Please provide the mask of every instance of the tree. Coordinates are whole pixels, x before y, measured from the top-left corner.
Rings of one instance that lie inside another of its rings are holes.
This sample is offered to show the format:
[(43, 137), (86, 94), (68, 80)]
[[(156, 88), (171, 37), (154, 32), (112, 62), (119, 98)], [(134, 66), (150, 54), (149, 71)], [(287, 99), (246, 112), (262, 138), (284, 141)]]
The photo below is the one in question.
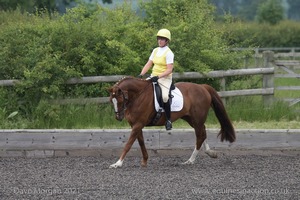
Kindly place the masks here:
[(261, 2), (261, 0), (244, 0), (240, 2), (239, 7), (240, 7), (239, 9), (238, 16), (242, 19), (249, 21), (253, 21), (256, 15), (258, 6)]
[(214, 19), (213, 17), (214, 7), (205, 0), (186, 1), (178, 0), (165, 0), (162, 5), (161, 0), (151, 0), (144, 4), (144, 9), (146, 13), (145, 20), (149, 26), (153, 27), (156, 31), (161, 28), (168, 28), (172, 34), (172, 40), (170, 45), (176, 57), (175, 61), (177, 71), (193, 71), (204, 72), (212, 70), (224, 69), (226, 67), (234, 67), (235, 65), (231, 55), (226, 50), (228, 49), (226, 41), (222, 40), (222, 31), (214, 26)]
[(225, 13), (230, 13), (232, 15), (236, 15), (238, 13), (239, 5), (239, 0), (223, 1), (225, 0), (210, 0), (212, 4), (214, 4), (216, 7), (216, 11), (217, 15), (223, 15)]
[(256, 18), (259, 23), (268, 23), (272, 25), (274, 25), (278, 23), (282, 20), (284, 19), (284, 9), (281, 3), (281, 0), (267, 0), (267, 1), (259, 5), (257, 14)]
[(0, 0), (0, 10), (8, 11), (9, 10), (15, 10), (18, 6), (22, 8), (22, 10), (27, 10), (32, 7), (34, 6), (34, 1), (32, 0), (24, 1), (26, 0)]
[(176, 56), (175, 60), (176, 72), (190, 71), (205, 72), (212, 70), (237, 68), (236, 53), (231, 52), (225, 41), (221, 30), (214, 25), (213, 7), (204, 0), (187, 1), (177, 0), (165, 0), (163, 5), (159, 0), (152, 0), (144, 5), (146, 16), (142, 18), (133, 11), (131, 5), (126, 3), (113, 9), (97, 6), (91, 11), (86, 4), (67, 10), (66, 14), (53, 17), (45, 15), (29, 15), (19, 10), (11, 12), (0, 12), (0, 26), (0, 44), (1, 48), (0, 59), (0, 80), (11, 79), (22, 80), (14, 89), (14, 91), (5, 90), (6, 99), (14, 99), (16, 102), (8, 101), (12, 112), (19, 108), (27, 116), (36, 116), (33, 114), (44, 99), (54, 99), (63, 97), (95, 97), (106, 94), (107, 84), (91, 84), (70, 86), (64, 84), (69, 78), (86, 76), (123, 74), (130, 75), (135, 75), (139, 73), (142, 67), (148, 59), (153, 48), (157, 46), (156, 33), (161, 28), (168, 28), (172, 33), (171, 47)]
[[(91, 3), (95, 1), (96, 0), (83, 1), (85, 0), (0, 0), (0, 10), (4, 10), (4, 11), (17, 9), (19, 6), (22, 11), (32, 12), (36, 12), (36, 10), (40, 11), (45, 9), (49, 12), (53, 12), (59, 10), (60, 10), (59, 6), (63, 6), (65, 11), (65, 7), (70, 5), (71, 4), (82, 2), (83, 3)], [(102, 0), (103, 3), (106, 3), (111, 4), (113, 0)]]
[(300, 0), (287, 0), (287, 1), (289, 5), (289, 10), (288, 15), (289, 19), (295, 19), (300, 20), (300, 12), (299, 14), (300, 6)]
[(14, 10), (18, 8), (18, 7), (23, 11), (30, 12), (34, 12), (37, 10), (41, 10), (45, 9), (49, 11), (50, 12), (57, 10), (59, 3), (61, 3), (65, 5), (69, 5), (71, 2), (75, 2), (77, 0), (63, 0), (59, 1), (55, 0), (0, 0), (0, 10), (4, 10), (5, 11), (10, 10)]

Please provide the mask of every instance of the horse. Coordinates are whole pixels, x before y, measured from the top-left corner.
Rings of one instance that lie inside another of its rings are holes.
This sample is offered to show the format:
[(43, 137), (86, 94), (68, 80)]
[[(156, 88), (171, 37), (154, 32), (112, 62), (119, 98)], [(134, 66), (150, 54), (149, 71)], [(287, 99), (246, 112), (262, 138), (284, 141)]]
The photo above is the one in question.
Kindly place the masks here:
[[(147, 126), (164, 126), (166, 119), (163, 114), (153, 125), (152, 121), (156, 113), (154, 106), (154, 100), (153, 83), (149, 80), (142, 79), (128, 76), (130, 77), (124, 77), (108, 89), (110, 96), (110, 101), (113, 105), (116, 119), (121, 121), (125, 118), (131, 127), (131, 131), (130, 136), (117, 162), (109, 166), (109, 168), (117, 168), (122, 167), (125, 157), (131, 148), (137, 138), (142, 154), (141, 166), (146, 167), (147, 165), (148, 155), (144, 141), (143, 133), (142, 129)], [(173, 122), (180, 118), (186, 121), (195, 131), (196, 139), (196, 143), (192, 154), (188, 160), (183, 164), (193, 164), (202, 144), (204, 144), (205, 151), (210, 157), (217, 158), (217, 153), (211, 149), (205, 140), (207, 136), (206, 131), (205, 122), (210, 108), (212, 108), (221, 126), (219, 134), (221, 141), (228, 141), (231, 143), (235, 141), (236, 137), (234, 128), (231, 121), (228, 116), (223, 103), (220, 97), (214, 88), (206, 84), (198, 84), (187, 82), (179, 82), (174, 85), (181, 91), (184, 102), (183, 108), (179, 111), (173, 112), (171, 114), (171, 121)]]

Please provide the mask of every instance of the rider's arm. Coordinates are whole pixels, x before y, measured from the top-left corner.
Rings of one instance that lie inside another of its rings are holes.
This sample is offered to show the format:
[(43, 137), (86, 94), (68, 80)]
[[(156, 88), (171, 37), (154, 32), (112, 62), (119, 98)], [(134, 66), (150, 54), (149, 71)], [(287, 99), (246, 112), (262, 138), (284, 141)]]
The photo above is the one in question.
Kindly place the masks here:
[(145, 75), (150, 68), (152, 67), (153, 63), (153, 61), (149, 59), (148, 61), (143, 68), (141, 72), (141, 75)]

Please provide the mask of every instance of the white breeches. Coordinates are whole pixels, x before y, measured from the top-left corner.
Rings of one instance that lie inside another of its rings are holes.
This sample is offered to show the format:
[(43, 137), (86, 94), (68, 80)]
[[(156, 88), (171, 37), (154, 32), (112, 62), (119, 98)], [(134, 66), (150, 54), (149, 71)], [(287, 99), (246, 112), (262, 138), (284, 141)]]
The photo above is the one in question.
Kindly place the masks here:
[(163, 101), (164, 103), (168, 102), (169, 96), (169, 92), (172, 82), (172, 76), (169, 75), (169, 76), (158, 79), (158, 82), (161, 88)]

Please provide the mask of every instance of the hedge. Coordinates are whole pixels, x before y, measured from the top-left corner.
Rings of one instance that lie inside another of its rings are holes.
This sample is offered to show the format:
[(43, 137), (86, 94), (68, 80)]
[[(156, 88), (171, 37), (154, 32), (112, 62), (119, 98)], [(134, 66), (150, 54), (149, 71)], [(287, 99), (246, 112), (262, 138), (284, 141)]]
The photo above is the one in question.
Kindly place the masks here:
[[(1, 88), (2, 96), (0, 100), (0, 105), (11, 111), (22, 109), (29, 117), (42, 100), (72, 97), (88, 97), (107, 96), (107, 84), (93, 84), (69, 86), (64, 85), (65, 81), (72, 77), (125, 74), (130, 75), (137, 75), (146, 62), (153, 48), (157, 46), (155, 33), (161, 28), (168, 28), (172, 33), (172, 41), (170, 45), (175, 54), (175, 68), (176, 72), (189, 71), (196, 71), (203, 72), (216, 69), (237, 68), (238, 66), (235, 61), (235, 53), (230, 52), (225, 40), (222, 39), (222, 32), (213, 26), (213, 8), (204, 0), (200, 0), (193, 2), (187, 2), (179, 0), (166, 0), (162, 5), (160, 0), (153, 0), (142, 5), (147, 15), (143, 17), (132, 10), (129, 4), (124, 4), (114, 9), (109, 9), (99, 6), (92, 9), (87, 6), (79, 6), (69, 10), (64, 15), (54, 14), (50, 15), (47, 11), (34, 14), (23, 13), (19, 10), (8, 12), (0, 12), (0, 80), (9, 79), (20, 79), (22, 83), (13, 88)], [(15, 101), (6, 101), (14, 97)], [(159, 11), (163, 10), (162, 16)]]

